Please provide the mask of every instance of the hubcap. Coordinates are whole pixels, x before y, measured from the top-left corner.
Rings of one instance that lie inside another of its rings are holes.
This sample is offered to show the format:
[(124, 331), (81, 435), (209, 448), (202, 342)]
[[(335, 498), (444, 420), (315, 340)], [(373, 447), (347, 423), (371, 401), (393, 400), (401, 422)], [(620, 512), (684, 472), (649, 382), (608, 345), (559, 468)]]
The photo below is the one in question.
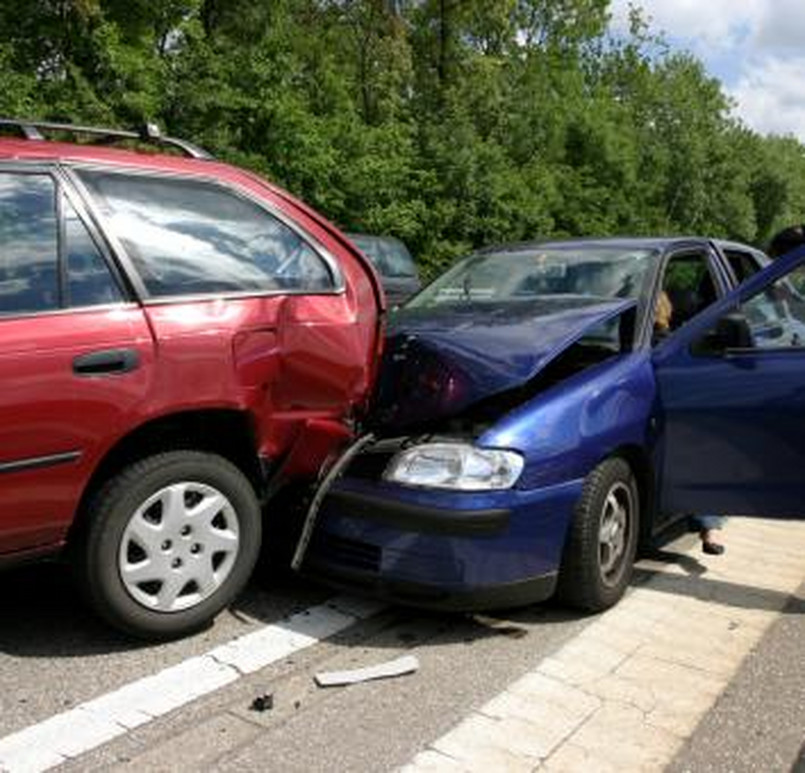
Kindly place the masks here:
[(155, 611), (176, 612), (193, 607), (212, 595), (223, 583), (234, 567), (239, 547), (239, 527), (237, 515), (229, 500), (217, 489), (201, 483), (185, 481), (162, 488), (146, 500), (133, 514), (123, 534), (118, 559), (120, 575), (125, 589), (137, 602)]
[(616, 585), (624, 566), (623, 560), (629, 541), (633, 510), (633, 499), (631, 490), (624, 483), (616, 482), (610, 489), (605, 499), (599, 528), (599, 559), (602, 578), (607, 585)]

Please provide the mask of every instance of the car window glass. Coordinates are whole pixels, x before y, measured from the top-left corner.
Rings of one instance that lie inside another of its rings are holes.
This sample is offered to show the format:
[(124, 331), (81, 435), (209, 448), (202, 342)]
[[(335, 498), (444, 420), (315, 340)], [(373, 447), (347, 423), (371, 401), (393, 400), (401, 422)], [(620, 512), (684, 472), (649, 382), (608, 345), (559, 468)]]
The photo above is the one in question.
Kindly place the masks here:
[(394, 239), (384, 238), (362, 235), (352, 235), (352, 239), (359, 248), (371, 261), (381, 275), (388, 278), (416, 278), (416, 268), (412, 258), (404, 244)]
[(660, 334), (675, 330), (701, 311), (717, 299), (717, 290), (706, 257), (700, 254), (674, 255), (669, 261), (664, 272), (661, 291), (656, 303), (655, 314), (655, 333)]
[(805, 347), (805, 281), (805, 266), (800, 266), (794, 271), (744, 302), (741, 309), (749, 324), (754, 348), (798, 348)]
[(381, 262), (381, 273), (385, 276), (391, 278), (412, 278), (416, 276), (416, 271), (412, 258), (404, 246), (398, 242), (389, 240), (381, 242), (380, 246)]
[(36, 312), (56, 309), (59, 305), (58, 256), (58, 233), (55, 200), (55, 183), (49, 175), (0, 173), (0, 313)]
[(655, 256), (652, 250), (614, 247), (581, 246), (572, 248), (550, 248), (474, 255), (457, 264), (436, 280), (410, 302), (409, 307), (417, 308), (481, 302), (510, 303), (547, 301), (574, 304), (580, 299), (601, 300), (617, 298), (639, 298), (644, 290)]
[(333, 288), (333, 279), (329, 269), (317, 253), (292, 229), (257, 205), (214, 184), (205, 182), (83, 171), (81, 175), (124, 246), (151, 296), (164, 296), (215, 292), (282, 291), (318, 291)]
[(577, 346), (604, 354), (613, 354), (629, 350), (633, 341), (636, 312), (634, 306), (624, 313), (595, 324), (586, 330), (577, 342)]
[(64, 197), (62, 211), (64, 220), (65, 248), (70, 305), (74, 307), (113, 303), (122, 300), (122, 296), (98, 248), (84, 224), (71, 204)]
[(759, 271), (762, 267), (752, 255), (748, 253), (735, 250), (725, 250), (725, 254), (732, 270), (738, 282), (741, 283)]

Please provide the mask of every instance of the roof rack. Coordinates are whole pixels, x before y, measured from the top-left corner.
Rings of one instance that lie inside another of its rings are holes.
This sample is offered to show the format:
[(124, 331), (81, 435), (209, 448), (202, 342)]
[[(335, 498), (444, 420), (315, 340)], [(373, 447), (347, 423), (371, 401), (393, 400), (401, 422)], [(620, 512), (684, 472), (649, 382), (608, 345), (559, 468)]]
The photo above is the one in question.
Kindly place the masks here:
[(0, 129), (6, 127), (14, 129), (25, 139), (40, 141), (46, 139), (41, 132), (60, 131), (97, 137), (101, 143), (112, 143), (122, 140), (133, 140), (151, 144), (175, 147), (179, 149), (188, 157), (209, 160), (214, 158), (209, 152), (192, 143), (179, 139), (164, 136), (157, 125), (152, 123), (145, 124), (137, 131), (132, 131), (49, 122), (16, 119), (0, 118)]

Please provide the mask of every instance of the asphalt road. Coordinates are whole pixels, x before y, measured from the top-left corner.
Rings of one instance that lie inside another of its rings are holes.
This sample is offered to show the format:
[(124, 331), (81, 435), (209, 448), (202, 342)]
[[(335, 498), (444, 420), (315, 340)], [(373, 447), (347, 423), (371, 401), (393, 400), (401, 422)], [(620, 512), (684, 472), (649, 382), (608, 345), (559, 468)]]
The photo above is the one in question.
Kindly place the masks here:
[[(390, 606), (319, 641), (70, 760), (58, 769), (65, 771), (118, 770), (154, 771), (387, 771), (408, 764), (424, 747), (576, 638), (596, 620), (547, 604), (490, 616), (424, 614)], [(93, 617), (78, 598), (65, 567), (40, 564), (0, 575), (0, 739), (249, 633), (280, 623), (291, 614), (324, 603), (334, 592), (298, 579), (257, 578), (234, 608), (219, 617), (211, 628), (186, 640), (155, 646), (142, 645), (117, 635)], [(805, 623), (804, 586), (741, 667), (734, 679), (671, 763), (672, 771), (789, 771), (805, 738), (805, 673), (800, 666)], [(314, 673), (373, 665), (412, 652), (421, 664), (416, 675), (340, 688), (317, 688)], [(688, 593), (695, 592), (702, 568), (694, 557), (678, 555)], [(690, 549), (694, 542), (687, 536), (679, 550)], [(644, 568), (637, 576), (641, 583), (650, 572)], [(674, 557), (673, 547), (664, 553), (664, 561)], [(254, 708), (262, 696), (264, 712)], [(701, 585), (706, 596), (707, 573)]]
[(231, 610), (219, 616), (212, 628), (181, 641), (154, 646), (145, 645), (119, 635), (93, 616), (80, 598), (66, 567), (56, 564), (42, 564), (8, 571), (0, 576), (0, 737), (4, 736), (89, 699), (205, 651), (261, 625), (279, 619), (293, 611), (317, 603), (332, 594), (328, 591), (299, 582), (268, 593), (255, 584)]
[[(83, 771), (135, 762), (137, 770), (170, 770), (206, 768), (299, 771), (322, 770), (384, 770), (403, 764), (418, 752), (424, 740), (453, 726), (469, 707), (482, 703), (564, 643), (587, 624), (584, 617), (547, 604), (488, 618), (428, 614), (392, 607), (305, 651), (285, 659), (79, 758), (63, 767)], [(83, 606), (64, 566), (33, 566), (4, 573), (0, 607), (0, 738), (193, 656), (333, 596), (333, 591), (296, 579), (254, 581), (239, 602), (207, 631), (184, 640), (155, 646), (140, 645), (112, 632)], [(359, 667), (390, 659), (414, 650), (431, 687), (423, 693), (420, 679), (377, 681), (346, 690), (317, 688), (312, 679), (313, 672)], [(274, 707), (263, 714), (250, 709), (255, 697), (271, 693)], [(144, 746), (153, 751), (143, 759)]]

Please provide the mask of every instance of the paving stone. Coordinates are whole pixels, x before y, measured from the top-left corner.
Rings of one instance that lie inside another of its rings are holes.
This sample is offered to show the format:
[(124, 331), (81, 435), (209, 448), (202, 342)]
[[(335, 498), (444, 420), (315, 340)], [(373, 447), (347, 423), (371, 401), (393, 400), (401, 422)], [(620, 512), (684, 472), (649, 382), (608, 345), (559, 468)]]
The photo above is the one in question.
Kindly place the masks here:
[(574, 713), (579, 716), (586, 716), (597, 708), (601, 704), (597, 699), (583, 691), (534, 670), (508, 687), (507, 692), (523, 696), (535, 702), (540, 702), (557, 707), (567, 712)]
[(706, 603), (696, 598), (685, 598), (670, 617), (657, 626), (657, 631), (661, 633), (664, 627), (689, 629), (694, 632), (699, 632), (718, 637), (726, 637), (730, 639), (743, 638), (757, 638), (758, 632), (754, 629), (764, 627), (771, 614), (763, 612), (760, 616), (756, 610), (728, 607)]
[(602, 672), (598, 669), (583, 663), (575, 663), (559, 660), (553, 657), (548, 657), (543, 660), (538, 667), (538, 672), (574, 686), (582, 686), (595, 681), (602, 676)]
[(548, 755), (562, 738), (553, 739), (540, 732), (540, 726), (517, 717), (506, 717), (498, 721), (492, 733), (492, 739), (495, 746), (510, 750), (526, 758), (531, 758), (532, 764), (534, 760), (538, 761), (548, 756)]
[(726, 589), (719, 602), (714, 600), (710, 603), (702, 605), (702, 609), (711, 616), (725, 618), (732, 622), (736, 621), (745, 626), (761, 631), (765, 630), (776, 617), (779, 611), (755, 606), (732, 603), (741, 598), (734, 588)]
[(689, 696), (687, 700), (672, 704), (662, 704), (646, 715), (646, 722), (651, 725), (662, 729), (678, 737), (683, 742), (714, 704), (718, 697), (702, 693)]
[(454, 758), (467, 770), (505, 770), (514, 773), (533, 770), (540, 761), (538, 756), (528, 758), (507, 747), (506, 743), (512, 740), (509, 727), (501, 730), (499, 721), (476, 713), (433, 744), (433, 749)]
[[(746, 586), (750, 586), (759, 590), (770, 590), (788, 594), (797, 587), (801, 578), (801, 566), (798, 571), (790, 568), (786, 569), (778, 567), (770, 567), (766, 568), (742, 571), (740, 575), (740, 583)], [(732, 574), (737, 582), (738, 578), (737, 574)]]
[(725, 678), (735, 671), (748, 650), (728, 657), (719, 652), (702, 645), (682, 647), (676, 646), (674, 642), (663, 642), (644, 645), (637, 653), (642, 656), (677, 664), (709, 674)]
[(644, 721), (644, 714), (639, 709), (621, 704), (610, 704), (604, 706), (572, 736), (572, 745), (586, 749), (596, 768), (601, 761), (628, 771), (658, 769), (671, 758), (681, 743), (679, 738), (665, 730), (650, 725)]
[(633, 607), (624, 599), (620, 604), (601, 615), (596, 622), (632, 635), (641, 635), (650, 634), (659, 623), (655, 618), (646, 616), (640, 606)]
[(661, 698), (652, 690), (650, 685), (640, 683), (612, 674), (587, 686), (586, 689), (592, 694), (609, 703), (613, 702), (629, 704), (647, 713), (653, 710)]
[(602, 676), (614, 670), (627, 656), (623, 651), (613, 648), (600, 641), (577, 638), (563, 647), (554, 655), (555, 659), (571, 665), (581, 665), (591, 670), (596, 671)]
[(667, 575), (681, 575), (688, 576), (688, 571), (684, 566), (679, 563), (673, 562), (667, 562), (655, 559), (645, 558), (637, 562), (635, 566), (639, 570), (660, 573)]
[(666, 653), (670, 650), (673, 654), (662, 658), (721, 673), (729, 673), (736, 668), (762, 634), (759, 630), (737, 628), (733, 631), (706, 626), (687, 625), (681, 619), (678, 624), (671, 624), (658, 630), (658, 642), (649, 643), (639, 650), (643, 654), (650, 654), (657, 649)]
[(641, 630), (631, 629), (625, 626), (620, 626), (602, 618), (582, 631), (577, 638), (577, 641), (591, 641), (603, 645), (624, 655), (630, 655), (649, 639), (650, 632), (654, 630), (655, 624), (648, 628)]
[(680, 664), (654, 658), (638, 653), (620, 666), (615, 673), (616, 676), (644, 686), (652, 691), (656, 697), (673, 695), (679, 692), (694, 690), (711, 695), (717, 695), (723, 687), (724, 680), (714, 675), (705, 674)]
[(639, 587), (632, 590), (628, 596), (629, 605), (630, 609), (646, 618), (659, 621), (668, 616), (678, 601), (675, 596), (655, 590), (650, 585), (643, 587)]
[(594, 756), (587, 750), (569, 742), (563, 745), (543, 763), (542, 769), (550, 773), (580, 773), (590, 771), (596, 773), (623, 773), (622, 769), (615, 764)]
[(466, 769), (456, 760), (435, 750), (427, 750), (417, 755), (412, 762), (401, 769), (401, 773), (455, 773)]
[(528, 723), (519, 727), (527, 737), (529, 746), (524, 752), (541, 758), (548, 756), (554, 748), (577, 729), (598, 706), (598, 702), (587, 696), (580, 706), (569, 708), (548, 700), (536, 700), (532, 697), (528, 698), (509, 692), (505, 692), (480, 709), (483, 714), (501, 720), (510, 720), (514, 719)]

